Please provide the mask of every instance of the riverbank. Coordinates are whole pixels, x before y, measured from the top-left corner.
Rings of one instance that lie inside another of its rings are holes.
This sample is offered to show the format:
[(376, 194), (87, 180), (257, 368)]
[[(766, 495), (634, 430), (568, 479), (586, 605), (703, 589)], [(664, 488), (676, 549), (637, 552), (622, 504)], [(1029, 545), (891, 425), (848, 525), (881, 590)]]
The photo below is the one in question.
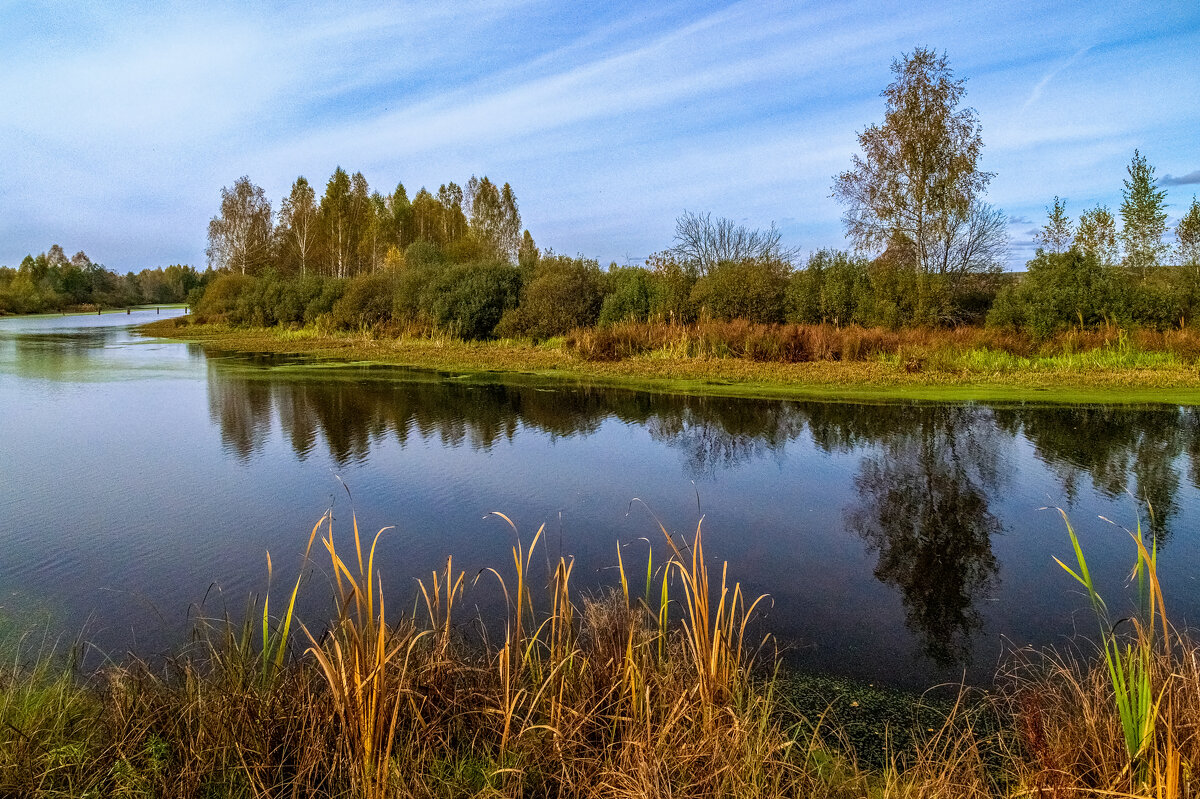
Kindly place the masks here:
[(959, 352), (931, 351), (928, 355), (882, 356), (872, 360), (777, 363), (730, 357), (680, 357), (659, 351), (615, 361), (587, 361), (568, 351), (559, 339), (541, 343), (510, 341), (469, 342), (446, 336), (427, 338), (387, 338), (358, 333), (321, 333), (312, 329), (240, 328), (212, 324), (196, 325), (183, 317), (157, 321), (139, 328), (144, 335), (198, 342), (219, 350), (300, 355), (318, 360), (381, 363), (450, 372), (466, 376), (499, 374), (672, 393), (781, 399), (1008, 401), (1059, 403), (1139, 403), (1200, 404), (1200, 371), (1193, 359), (1171, 353), (1135, 352), (1101, 349), (1071, 354), (1022, 357), (986, 350)]
[[(1200, 713), (1200, 646), (1182, 634), (1156, 644), (1153, 613), (1133, 637), (1145, 668), (1128, 674), (1155, 704), (1134, 721), (1145, 742), (1129, 745), (1125, 716), (1112, 701), (1113, 676), (1102, 659), (1020, 652), (1000, 694), (962, 693), (934, 701), (825, 678), (794, 678), (782, 672), (769, 639), (753, 640), (746, 632), (762, 605), (729, 580), (706, 563), (699, 526), (689, 542), (663, 539), (665, 568), (642, 577), (618, 560), (621, 590), (579, 597), (571, 587), (573, 559), (545, 560), (549, 581), (543, 584), (539, 536), (513, 545), (511, 566), (485, 574), (507, 599), (507, 618), (488, 635), (462, 604), (474, 583), (451, 560), (423, 581), (412, 609), (384, 615), (383, 575), (375, 570), (375, 547), (343, 527), (337, 548), (331, 511), (313, 527), (306, 556), (324, 547), (336, 612), (320, 626), (292, 618), (303, 576), (248, 607), (245, 622), (201, 618), (192, 645), (172, 657), (110, 665), (81, 679), (68, 660), (42, 651), (7, 653), (0, 666), (0, 793), (24, 796), (261, 796), (272, 795), (460, 797), (849, 797), (1190, 796), (1196, 786), (1190, 764), (1200, 761), (1200, 739), (1190, 734)], [(1154, 560), (1138, 561), (1152, 590), (1158, 590)]]

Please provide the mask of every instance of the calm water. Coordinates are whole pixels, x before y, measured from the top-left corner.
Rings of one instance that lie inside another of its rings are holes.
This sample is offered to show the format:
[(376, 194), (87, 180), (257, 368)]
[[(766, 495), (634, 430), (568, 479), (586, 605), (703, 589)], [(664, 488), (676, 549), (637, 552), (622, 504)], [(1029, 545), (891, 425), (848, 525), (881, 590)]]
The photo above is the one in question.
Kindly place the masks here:
[[(508, 513), (528, 537), (545, 522), (547, 555), (574, 554), (580, 587), (611, 585), (618, 541), (627, 560), (644, 568), (647, 536), (661, 557), (661, 536), (640, 499), (672, 530), (690, 533), (703, 513), (707, 550), (747, 586), (774, 599), (765, 625), (790, 647), (788, 658), (805, 667), (913, 687), (961, 677), (986, 682), (1007, 647), (1056, 643), (1073, 631), (1095, 629), (1084, 600), (1051, 558), (1071, 555), (1062, 520), (1045, 505), (1068, 508), (1091, 556), (1093, 572), (1117, 606), (1134, 550), (1127, 536), (1099, 515), (1132, 527), (1136, 496), (1151, 499), (1169, 610), (1178, 623), (1200, 618), (1200, 592), (1196, 584), (1200, 414), (1191, 408), (955, 404), (787, 402), (694, 398), (527, 383), (485, 383), (395, 368), (317, 367), (275, 359), (209, 353), (194, 345), (138, 338), (128, 326), (156, 318), (150, 313), (0, 320), (0, 599), (9, 615), (37, 613), (71, 634), (83, 629), (98, 652), (151, 654), (179, 644), (196, 612), (240, 611), (249, 593), (265, 588), (265, 551), (271, 551), (277, 574), (294, 575), (311, 526), (329, 506), (346, 531), (352, 504), (365, 529), (396, 525), (381, 540), (379, 558), (390, 594), (409, 603), (417, 578), (442, 565), (448, 553), (469, 573), (505, 563), (512, 536), (488, 510)], [(311, 618), (324, 612), (328, 598), (320, 577), (312, 582), (301, 611)], [(483, 579), (467, 596), (486, 615), (498, 592)]]

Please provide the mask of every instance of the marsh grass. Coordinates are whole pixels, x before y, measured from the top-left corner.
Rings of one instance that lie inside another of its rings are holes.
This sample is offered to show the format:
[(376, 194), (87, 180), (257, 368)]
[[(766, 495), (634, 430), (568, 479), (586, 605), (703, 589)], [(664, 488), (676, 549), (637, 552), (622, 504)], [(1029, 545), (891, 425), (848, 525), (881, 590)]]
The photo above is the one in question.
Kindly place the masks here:
[(1124, 345), (1118, 329), (1110, 337), (1095, 331), (1062, 334), (1059, 350), (1013, 333), (970, 328), (946, 331), (903, 331), (909, 344), (889, 350), (871, 349), (898, 334), (880, 330), (877, 341), (846, 327), (845, 353), (858, 359), (804, 360), (754, 360), (726, 347), (719, 356), (691, 349), (682, 326), (664, 326), (665, 344), (618, 359), (589, 360), (579, 351), (577, 334), (537, 342), (519, 339), (468, 342), (444, 336), (436, 339), (357, 333), (319, 334), (307, 327), (291, 335), (280, 328), (234, 328), (218, 325), (191, 325), (185, 317), (140, 327), (145, 334), (199, 341), (219, 352), (297, 354), (329, 365), (364, 362), (397, 365), (493, 382), (500, 373), (509, 380), (581, 384), (690, 394), (774, 398), (929, 399), (933, 400), (1034, 399), (1040, 402), (1165, 402), (1195, 404), (1200, 393), (1200, 374), (1192, 351), (1200, 337), (1189, 331), (1126, 334)]
[[(385, 597), (375, 549), (385, 530), (363, 537), (355, 517), (343, 531), (327, 513), (310, 532), (303, 571), (275, 599), (269, 589), (239, 620), (206, 618), (188, 649), (154, 663), (136, 660), (79, 676), (69, 660), (29, 648), (0, 671), (0, 794), (17, 796), (644, 797), (805, 797), (1194, 796), (1200, 744), (1200, 648), (1170, 629), (1163, 614), (1153, 549), (1138, 541), (1136, 571), (1149, 599), (1138, 624), (1115, 630), (1103, 622), (1097, 653), (1026, 653), (1005, 676), (1007, 689), (999, 701), (964, 689), (947, 701), (903, 703), (876, 718), (874, 736), (839, 720), (861, 704), (820, 683), (802, 703), (781, 674), (770, 639), (751, 639), (749, 631), (764, 598), (750, 598), (706, 552), (702, 523), (688, 536), (673, 535), (655, 519), (655, 536), (616, 549), (619, 589), (584, 595), (572, 586), (574, 561), (543, 557), (544, 529), (525, 539), (510, 518), (496, 514), (512, 544), (510, 564), (470, 577), (452, 560), (420, 582), (409, 611)], [(293, 618), (297, 595), (317, 572), (318, 560), (328, 569), (333, 611), (324, 628)], [(491, 630), (460, 610), (469, 592), (497, 587), (507, 609), (502, 625)], [(874, 690), (849, 694), (865, 705), (886, 701)], [(1087, 586), (1086, 562), (1079, 548), (1073, 573)]]
[(1129, 332), (1115, 326), (1098, 330), (1070, 330), (1045, 339), (1005, 329), (976, 327), (887, 329), (829, 325), (771, 325), (734, 321), (675, 325), (652, 323), (628, 323), (576, 330), (564, 339), (564, 349), (585, 361), (617, 361), (635, 358), (666, 359), (735, 358), (764, 362), (798, 363), (826, 361), (848, 362), (882, 360), (913, 370), (1000, 372), (1039, 369), (1079, 370), (1125, 368), (1171, 368), (1195, 363), (1200, 354), (1200, 333), (1188, 329), (1163, 331), (1139, 330)]

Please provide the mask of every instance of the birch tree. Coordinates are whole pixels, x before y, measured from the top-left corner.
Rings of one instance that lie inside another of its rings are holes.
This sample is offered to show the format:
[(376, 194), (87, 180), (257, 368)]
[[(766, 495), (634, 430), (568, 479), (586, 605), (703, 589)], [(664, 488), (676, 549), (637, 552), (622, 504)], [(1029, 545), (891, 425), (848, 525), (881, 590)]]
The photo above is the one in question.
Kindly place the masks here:
[(269, 259), (272, 228), (272, 210), (262, 188), (252, 183), (247, 175), (236, 180), (233, 186), (222, 188), (220, 213), (209, 222), (207, 255), (209, 265), (214, 268), (236, 271), (244, 275), (257, 273)]
[(882, 92), (886, 105), (883, 123), (867, 127), (857, 138), (862, 152), (853, 156), (851, 169), (836, 176), (832, 193), (846, 208), (842, 219), (849, 238), (858, 252), (874, 256), (886, 250), (902, 255), (924, 274), (946, 276), (952, 290), (962, 277), (981, 268), (996, 268), (991, 259), (963, 258), (967, 254), (1003, 250), (1003, 241), (964, 243), (960, 238), (985, 233), (1001, 235), (1005, 226), (991, 224), (998, 212), (981, 208), (983, 194), (994, 173), (981, 170), (979, 161), (983, 145), (980, 126), (975, 110), (959, 107), (965, 95), (964, 82), (953, 75), (946, 57), (931, 49), (919, 48), (891, 64), (895, 79)]
[(1120, 236), (1125, 252), (1125, 264), (1134, 275), (1144, 280), (1167, 252), (1163, 239), (1166, 229), (1165, 190), (1156, 188), (1154, 178), (1154, 168), (1136, 148), (1122, 192), (1123, 201), (1120, 210), (1122, 225)]
[(1074, 238), (1074, 231), (1070, 220), (1065, 210), (1065, 202), (1055, 195), (1051, 208), (1047, 209), (1047, 221), (1039, 232), (1035, 235), (1035, 239), (1045, 251), (1056, 254), (1066, 252), (1072, 245)]
[(295, 181), (288, 196), (281, 203), (279, 222), (282, 238), (295, 254), (299, 264), (301, 277), (306, 275), (318, 238), (318, 211), (315, 199), (315, 192), (304, 176), (300, 176)]

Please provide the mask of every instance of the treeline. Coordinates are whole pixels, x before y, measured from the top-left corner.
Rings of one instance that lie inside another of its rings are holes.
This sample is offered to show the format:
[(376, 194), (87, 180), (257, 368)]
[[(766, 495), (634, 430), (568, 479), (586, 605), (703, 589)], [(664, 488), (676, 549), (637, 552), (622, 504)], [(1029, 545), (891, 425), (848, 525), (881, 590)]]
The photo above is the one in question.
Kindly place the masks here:
[[(470, 339), (497, 337), (549, 338), (576, 329), (624, 322), (681, 323), (740, 320), (763, 324), (832, 324), (893, 329), (986, 324), (1020, 330), (1044, 339), (1064, 330), (1109, 326), (1163, 328), (1188, 326), (1200, 311), (1200, 204), (1196, 200), (1174, 229), (1176, 247), (1166, 245), (1165, 191), (1154, 183), (1154, 168), (1136, 151), (1125, 184), (1119, 217), (1104, 207), (1089, 209), (1074, 223), (1057, 197), (1037, 238), (1040, 248), (1024, 274), (1002, 272), (995, 261), (943, 273), (924, 267), (912, 248), (897, 240), (874, 259), (834, 250), (820, 250), (799, 264), (796, 249), (785, 247), (776, 228), (754, 229), (706, 214), (686, 213), (679, 218), (672, 246), (647, 258), (646, 265), (602, 268), (596, 260), (540, 252), (527, 229), (519, 238), (520, 218), (512, 188), (472, 178), (465, 192), (452, 182), (433, 196), (423, 189), (410, 204), (402, 185), (387, 198), (369, 192), (364, 178), (336, 170), (319, 204), (302, 177), (295, 182), (276, 226), (261, 190), (244, 177), (223, 192), (222, 213), (210, 223), (210, 251), (224, 268), (196, 308), (200, 319), (256, 326), (313, 325), (332, 330), (442, 331)], [(253, 248), (232, 246), (229, 231), (244, 229), (230, 198), (258, 198), (260, 243)], [(317, 231), (309, 241), (303, 218)]]
[(361, 171), (351, 175), (339, 166), (328, 180), (321, 198), (305, 177), (298, 177), (275, 213), (262, 188), (244, 176), (222, 190), (219, 214), (209, 222), (207, 254), (210, 266), (243, 275), (352, 277), (402, 266), (407, 248), (419, 241), (436, 250), (448, 261), (460, 262), (490, 258), (511, 261), (533, 246), (527, 230), (523, 238), (517, 199), (509, 183), (499, 187), (488, 178), (471, 177), (463, 188), (453, 182), (440, 186), (435, 195), (423, 187), (410, 199), (402, 182), (386, 194), (371, 190)]
[[(685, 324), (708, 319), (746, 319), (762, 323), (807, 321), (809, 315), (833, 312), (813, 298), (812, 276), (820, 274), (821, 266), (795, 271), (787, 262), (769, 259), (722, 260), (701, 272), (669, 252), (651, 256), (651, 267), (600, 267), (598, 261), (549, 253), (528, 258), (515, 265), (496, 257), (457, 262), (429, 242), (418, 241), (404, 250), (399, 265), (345, 279), (313, 275), (289, 277), (270, 272), (256, 276), (224, 273), (214, 281), (196, 307), (197, 320), (256, 326), (313, 325), (330, 330), (441, 331), (469, 339), (500, 337), (550, 338), (576, 329), (629, 321)], [(812, 262), (860, 265), (837, 254), (819, 253)]]
[(512, 187), (472, 177), (464, 191), (453, 182), (440, 187), (436, 197), (423, 188), (410, 203), (402, 183), (388, 196), (372, 193), (360, 172), (350, 176), (338, 167), (319, 202), (305, 178), (297, 178), (276, 220), (263, 190), (244, 176), (223, 191), (220, 213), (210, 221), (210, 264), (223, 272), (196, 307), (198, 319), (259, 326), (314, 324), (326, 329), (357, 330), (371, 328), (435, 329), (468, 338), (515, 337), (548, 338), (574, 329), (630, 321), (684, 324), (698, 321), (745, 319), (758, 323), (813, 322), (899, 326), (982, 320), (1000, 279), (990, 272), (965, 275), (928, 274), (889, 251), (873, 261), (830, 250), (814, 254), (803, 268), (796, 268), (797, 250), (784, 246), (777, 228), (755, 229), (706, 214), (685, 213), (678, 219), (673, 246), (648, 257), (645, 266), (603, 267), (595, 260), (539, 251), (528, 229), (520, 235), (520, 214)]
[(54, 244), (48, 251), (35, 256), (28, 254), (17, 268), (0, 267), (0, 313), (38, 313), (88, 307), (126, 307), (139, 304), (187, 302), (190, 294), (196, 299), (216, 273), (210, 270), (201, 273), (189, 266), (174, 265), (120, 275), (93, 261), (82, 250), (68, 259), (61, 246)]
[(1104, 205), (1085, 210), (1074, 223), (1066, 212), (1066, 202), (1055, 196), (1037, 240), (1041, 246), (1021, 280), (1005, 288), (995, 298), (987, 320), (992, 324), (1027, 329), (1041, 337), (1069, 327), (1092, 328), (1107, 325), (1147, 327), (1160, 330), (1173, 326), (1190, 326), (1200, 314), (1200, 202), (1195, 198), (1174, 229), (1175, 247), (1167, 245), (1166, 190), (1158, 186), (1146, 158), (1135, 150), (1123, 188), (1119, 230), (1116, 216)]

